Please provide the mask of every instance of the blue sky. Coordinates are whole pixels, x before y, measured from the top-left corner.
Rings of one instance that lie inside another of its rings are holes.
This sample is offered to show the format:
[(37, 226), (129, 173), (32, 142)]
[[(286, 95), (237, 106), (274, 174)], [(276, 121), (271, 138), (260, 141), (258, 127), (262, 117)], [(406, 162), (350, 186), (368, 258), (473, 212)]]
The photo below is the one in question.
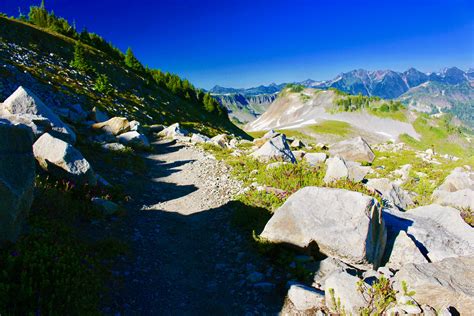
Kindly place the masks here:
[[(310, 78), (317, 80), (329, 79), (341, 72), (359, 68), (404, 70), (412, 66), (423, 71), (434, 71), (446, 66), (457, 66), (464, 69), (474, 66), (474, 1), (450, 0), (443, 1), (393, 0), (362, 1), (276, 0), (202, 1), (180, 0), (93, 0), (46, 0), (46, 7), (71, 21), (75, 20), (79, 29), (85, 26), (91, 31), (101, 35), (124, 51), (130, 45), (138, 58), (146, 65), (175, 73), (190, 80), (198, 87), (209, 88), (217, 84), (222, 86), (247, 87), (263, 84), (298, 81)], [(19, 6), (24, 13), (28, 12), (29, 4), (38, 4), (41, 0), (0, 0), (0, 11), (17, 16)]]

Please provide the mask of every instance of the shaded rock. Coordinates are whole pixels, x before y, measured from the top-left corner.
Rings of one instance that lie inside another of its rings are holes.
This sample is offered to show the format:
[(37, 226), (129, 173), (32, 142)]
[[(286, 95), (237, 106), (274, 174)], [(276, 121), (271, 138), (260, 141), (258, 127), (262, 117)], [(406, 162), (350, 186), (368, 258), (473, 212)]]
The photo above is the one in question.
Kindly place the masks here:
[(304, 158), (308, 163), (311, 166), (316, 166), (320, 164), (325, 162), (327, 158), (327, 155), (324, 153), (308, 153), (306, 154), (305, 154)]
[[(76, 136), (70, 127), (69, 127), (49, 108), (33, 93), (27, 89), (20, 86), (16, 91), (5, 100), (2, 106), (2, 111), (11, 114), (24, 115), (28, 115), (26, 119), (31, 118), (31, 115), (43, 117), (50, 121), (51, 128), (50, 133), (56, 137), (73, 144), (76, 140)], [(44, 127), (46, 123), (42, 123)]]
[(2, 112), (4, 113), (0, 113), (0, 119), (2, 118), (7, 120), (16, 125), (21, 124), (28, 126), (32, 131), (36, 139), (46, 132), (51, 131), (52, 129), (51, 121), (48, 119), (42, 116), (30, 114), (10, 114), (6, 112)]
[(350, 264), (364, 266), (371, 264), (378, 268), (384, 251), (386, 239), (386, 235), (384, 223), (381, 217), (381, 208), (376, 200), (362, 193), (339, 189), (312, 187), (305, 187), (290, 196), (284, 204), (276, 210), (260, 235), (272, 242), (292, 245), (312, 251), (317, 251)]
[(122, 117), (114, 117), (104, 122), (96, 123), (91, 128), (101, 130), (109, 134), (115, 135), (119, 135), (126, 132), (130, 131), (130, 124), (128, 120), (126, 118)]
[(286, 135), (282, 134), (269, 140), (261, 147), (256, 151), (249, 155), (261, 161), (268, 161), (273, 159), (278, 160), (286, 161), (288, 162), (295, 163), (296, 159), (293, 154), (286, 141)]
[(408, 264), (401, 268), (394, 278), (394, 286), (397, 290), (401, 290), (401, 285), (402, 281), (406, 282), (410, 290), (415, 291), (414, 299), (420, 304), (428, 304), (436, 309), (440, 309), (446, 306), (453, 306), (459, 311), (461, 315), (469, 315), (474, 309), (474, 256), (466, 257), (447, 258), (441, 261), (433, 263), (415, 264)]
[(326, 305), (333, 313), (338, 311), (333, 302), (340, 300), (341, 308), (343, 308), (346, 313), (357, 315), (360, 309), (366, 306), (366, 302), (363, 295), (358, 291), (358, 287), (357, 285), (360, 279), (347, 273), (347, 272), (336, 271), (327, 278), (325, 282), (325, 297)]
[(332, 156), (338, 155), (347, 160), (355, 161), (360, 162), (367, 162), (372, 163), (375, 158), (375, 154), (373, 152), (371, 148), (368, 144), (361, 136), (348, 140), (342, 141), (331, 146), (329, 151)]
[(306, 153), (307, 152), (300, 150), (296, 150), (298, 151), (292, 151), (294, 156), (295, 156), (296, 160), (299, 161), (303, 159)]
[(458, 167), (453, 170), (446, 178), (441, 186), (433, 192), (433, 201), (436, 203), (447, 206), (470, 208), (474, 210), (474, 172), (462, 167)]
[(121, 207), (117, 204), (111, 201), (100, 198), (95, 197), (91, 199), (91, 202), (95, 205), (101, 210), (104, 215), (109, 216), (116, 215), (121, 209)]
[(40, 166), (46, 171), (58, 177), (71, 180), (79, 184), (88, 183), (92, 185), (96, 185), (96, 178), (91, 166), (78, 150), (71, 145), (59, 139), (52, 136), (48, 133), (44, 133), (33, 145), (33, 153)]
[(191, 142), (194, 143), (205, 143), (209, 141), (210, 139), (210, 138), (204, 135), (196, 133), (194, 133), (191, 138)]
[(68, 118), (73, 122), (78, 123), (86, 120), (88, 115), (88, 113), (82, 109), (81, 105), (79, 104), (74, 104), (70, 106), (69, 107), (69, 113)]
[(210, 139), (209, 142), (210, 143), (216, 146), (223, 148), (229, 148), (229, 139), (228, 135), (224, 134), (220, 134)]
[(149, 127), (149, 131), (153, 133), (157, 133), (163, 131), (165, 128), (165, 126), (160, 124), (154, 124), (150, 126)]
[(124, 144), (116, 143), (106, 143), (108, 144), (103, 144), (101, 147), (106, 150), (113, 151), (122, 151), (126, 149), (126, 146), (122, 145)]
[(459, 210), (449, 207), (432, 204), (432, 205), (416, 208), (404, 213), (394, 209), (384, 209), (383, 216), (390, 235), (397, 234), (402, 230), (413, 240), (424, 256), (433, 262), (439, 261), (449, 257), (458, 256), (474, 255), (474, 231), (461, 217)]
[(411, 238), (407, 235), (405, 231), (400, 231), (396, 238), (395, 238), (393, 246), (389, 255), (389, 259), (386, 265), (391, 268), (396, 269), (400, 269), (404, 265), (408, 263), (424, 263), (428, 262)]
[(352, 268), (340, 260), (333, 258), (329, 257), (325, 259), (317, 262), (316, 261), (315, 271), (313, 279), (313, 286), (320, 289), (325, 290), (325, 279), (335, 271), (346, 272)]
[(346, 162), (346, 166), (348, 170), (348, 179), (354, 182), (361, 182), (369, 172), (372, 169), (368, 166), (362, 166), (359, 162), (347, 161)]
[(90, 119), (96, 122), (97, 123), (104, 122), (110, 119), (109, 118), (104, 112), (103, 112), (96, 107), (94, 107), (91, 112), (90, 117)]
[(33, 200), (33, 196), (35, 175), (35, 162), (32, 150), (33, 135), (30, 129), (23, 125), (15, 125), (5, 120), (0, 119), (0, 220), (0, 242), (9, 241), (15, 241), (20, 233), (23, 223), (29, 212)]
[(406, 191), (401, 188), (396, 184), (392, 182), (386, 178), (381, 178), (379, 179), (369, 179), (365, 185), (369, 188), (375, 190), (381, 194), (384, 199), (392, 205), (404, 210), (408, 208), (413, 205), (413, 201)]
[(295, 139), (295, 141), (294, 139), (292, 143), (291, 141), (290, 147), (295, 148), (297, 149), (302, 148), (306, 146), (301, 140), (297, 139)]
[(149, 148), (150, 144), (146, 136), (135, 131), (131, 131), (119, 135), (117, 136), (117, 140), (121, 143), (126, 145), (129, 146), (137, 148)]
[(349, 175), (349, 171), (346, 165), (346, 164), (345, 160), (338, 156), (334, 157), (333, 157), (326, 160), (326, 164), (327, 168), (325, 176), (323, 180), (325, 183), (329, 183), (343, 179), (347, 179)]
[(159, 131), (158, 136), (169, 138), (176, 138), (183, 137), (187, 135), (187, 132), (184, 130), (180, 128), (180, 124), (179, 123), (175, 123), (164, 129), (160, 132)]
[(321, 308), (324, 304), (324, 292), (318, 290), (314, 288), (301, 284), (292, 284), (289, 289), (287, 295), (289, 300), (293, 305), (296, 310), (301, 311), (313, 310), (317, 308)]

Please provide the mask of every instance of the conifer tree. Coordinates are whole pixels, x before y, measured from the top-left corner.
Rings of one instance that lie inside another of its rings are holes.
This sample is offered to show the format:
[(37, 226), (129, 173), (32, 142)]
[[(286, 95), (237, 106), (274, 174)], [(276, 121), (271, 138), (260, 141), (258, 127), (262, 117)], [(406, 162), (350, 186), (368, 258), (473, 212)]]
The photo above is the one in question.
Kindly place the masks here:
[(125, 59), (125, 64), (129, 67), (137, 71), (143, 71), (144, 69), (143, 65), (140, 62), (134, 55), (130, 47), (129, 47), (126, 52)]
[(88, 63), (85, 56), (85, 51), (83, 46), (81, 42), (77, 41), (74, 47), (74, 57), (70, 65), (75, 68), (82, 72), (89, 72), (92, 68)]

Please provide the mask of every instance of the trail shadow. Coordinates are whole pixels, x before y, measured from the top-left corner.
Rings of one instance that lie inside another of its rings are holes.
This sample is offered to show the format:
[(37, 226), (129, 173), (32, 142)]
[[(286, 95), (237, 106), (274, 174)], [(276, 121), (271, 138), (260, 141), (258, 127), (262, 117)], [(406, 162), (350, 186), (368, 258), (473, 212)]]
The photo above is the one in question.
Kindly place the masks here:
[[(146, 211), (146, 216), (135, 216), (128, 224), (133, 253), (130, 262), (121, 262), (116, 273), (123, 277), (123, 286), (113, 290), (113, 309), (106, 312), (119, 312), (126, 315), (132, 314), (151, 315), (242, 315), (247, 313), (276, 314), (281, 311), (286, 293), (286, 280), (275, 273), (267, 273), (273, 269), (267, 259), (256, 252), (254, 242), (233, 225), (236, 212), (249, 207), (235, 200), (221, 206), (189, 215), (158, 210)], [(254, 209), (243, 212), (259, 218), (265, 216), (266, 209)], [(248, 276), (254, 272), (262, 273), (262, 279), (256, 282), (249, 280)]]

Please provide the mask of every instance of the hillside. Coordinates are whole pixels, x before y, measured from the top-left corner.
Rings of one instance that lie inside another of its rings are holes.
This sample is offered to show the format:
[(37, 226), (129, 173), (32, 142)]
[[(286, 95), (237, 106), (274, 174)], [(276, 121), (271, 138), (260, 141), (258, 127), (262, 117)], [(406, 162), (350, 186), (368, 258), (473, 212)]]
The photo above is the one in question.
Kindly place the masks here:
[[(184, 95), (180, 96), (178, 91), (173, 91), (153, 78), (154, 73), (131, 69), (125, 65), (116, 53), (100, 50), (89, 45), (83, 44), (87, 61), (96, 72), (83, 73), (73, 68), (70, 64), (74, 57), (74, 50), (77, 40), (21, 21), (0, 17), (0, 61), (2, 65), (0, 72), (0, 98), (5, 99), (20, 85), (27, 87), (54, 108), (60, 108), (68, 104), (80, 104), (87, 109), (96, 107), (112, 116), (123, 116), (140, 121), (144, 124), (171, 123), (178, 121), (191, 130), (200, 130), (212, 135), (224, 132), (245, 136), (243, 132), (230, 122), (226, 114), (221, 114), (217, 111), (211, 112), (207, 110), (202, 101)], [(107, 77), (107, 93), (97, 91), (95, 87), (98, 74)]]
[(254, 120), (260, 115), (265, 112), (269, 105), (276, 99), (277, 95), (276, 93), (252, 95), (245, 95), (238, 93), (230, 93), (226, 94), (212, 94), (213, 97), (222, 105), (226, 108), (231, 119), (238, 124), (245, 124)]

